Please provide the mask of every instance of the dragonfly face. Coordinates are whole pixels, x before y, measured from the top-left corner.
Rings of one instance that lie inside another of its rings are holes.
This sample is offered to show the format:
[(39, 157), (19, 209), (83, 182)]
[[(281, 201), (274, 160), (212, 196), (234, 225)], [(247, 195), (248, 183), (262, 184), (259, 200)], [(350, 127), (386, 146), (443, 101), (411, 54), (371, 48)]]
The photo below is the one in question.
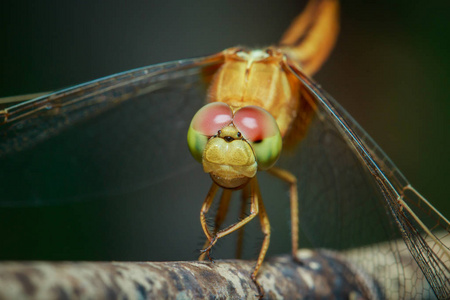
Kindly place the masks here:
[(242, 135), (234, 125), (229, 125), (219, 130), (217, 136), (211, 138), (208, 142), (205, 148), (203, 158), (203, 167), (205, 172), (210, 174), (212, 179), (219, 185), (226, 188), (238, 188), (245, 184), (256, 175), (257, 165), (254, 153), (249, 143), (243, 139)]

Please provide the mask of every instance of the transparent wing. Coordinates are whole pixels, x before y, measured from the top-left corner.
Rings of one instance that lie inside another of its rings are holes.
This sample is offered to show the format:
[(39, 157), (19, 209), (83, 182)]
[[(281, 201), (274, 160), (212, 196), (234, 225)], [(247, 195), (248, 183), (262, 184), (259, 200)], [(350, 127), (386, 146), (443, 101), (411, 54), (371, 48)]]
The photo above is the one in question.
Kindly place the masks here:
[[(357, 265), (370, 272), (379, 280), (389, 298), (413, 298), (431, 297), (427, 292), (427, 287), (417, 284), (424, 276), (439, 299), (447, 299), (450, 295), (450, 279), (449, 222), (409, 184), (400, 172), (383, 152), (343, 108), (317, 85), (298, 70), (291, 68), (316, 101), (317, 109), (306, 137), (301, 143), (296, 154), (283, 160), (281, 164), (298, 176), (299, 180), (300, 216), (301, 228), (315, 247), (342, 250), (371, 245), (370, 256), (360, 254), (356, 251), (347, 251), (343, 252)], [(404, 244), (394, 242), (399, 237), (404, 239)], [(379, 241), (389, 241), (382, 245)], [(400, 281), (392, 281), (395, 276)]]
[(22, 103), (0, 111), (0, 195), (0, 206), (10, 206), (58, 204), (114, 195), (155, 185), (171, 176), (188, 172), (195, 164), (187, 152), (180, 155), (177, 143), (184, 142), (190, 119), (204, 102), (207, 83), (211, 75), (223, 60), (221, 54), (197, 59), (190, 59), (142, 68), (118, 74), (90, 82)]

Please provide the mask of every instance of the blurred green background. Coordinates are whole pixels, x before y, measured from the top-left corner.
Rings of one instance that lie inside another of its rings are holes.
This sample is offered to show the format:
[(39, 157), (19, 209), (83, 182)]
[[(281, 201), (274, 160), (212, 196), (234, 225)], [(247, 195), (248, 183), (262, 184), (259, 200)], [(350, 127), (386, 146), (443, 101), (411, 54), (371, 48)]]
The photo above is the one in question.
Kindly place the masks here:
[[(211, 54), (234, 45), (263, 46), (276, 42), (292, 20), (304, 7), (305, 1), (205, 1), (75, 1), (71, 2), (51, 1), (28, 1), (3, 3), (0, 12), (0, 97), (54, 90), (119, 72), (156, 63)], [(315, 78), (330, 94), (340, 102), (384, 150), (414, 186), (446, 216), (450, 216), (449, 158), (450, 80), (450, 24), (448, 17), (450, 6), (449, 1), (434, 1), (420, 2), (386, 0), (373, 2), (363, 1), (347, 1), (342, 4), (342, 22), (341, 33), (335, 50), (329, 60)], [(17, 243), (18, 248), (7, 253), (0, 250), (0, 259), (115, 259), (104, 253), (104, 249), (90, 250), (89, 254), (69, 245), (64, 254), (51, 254), (42, 244), (52, 248), (57, 241), (37, 239), (31, 242), (40, 248), (34, 252), (22, 243), (22, 237), (17, 235), (7, 243)], [(72, 231), (84, 245), (100, 243), (95, 235), (96, 225), (79, 223), (78, 231), (72, 227), (60, 228), (61, 232)], [(75, 211), (82, 218), (89, 215), (95, 220), (95, 204), (88, 204)], [(12, 212), (25, 220), (40, 208)], [(16, 235), (2, 222), (3, 234)], [(59, 224), (65, 220), (42, 220), (43, 222)], [(193, 209), (197, 223), (199, 203)], [(11, 211), (2, 208), (0, 212), (4, 215), (10, 215)], [(55, 210), (48, 215), (58, 218), (59, 213)], [(87, 231), (94, 232), (94, 236), (85, 237)]]

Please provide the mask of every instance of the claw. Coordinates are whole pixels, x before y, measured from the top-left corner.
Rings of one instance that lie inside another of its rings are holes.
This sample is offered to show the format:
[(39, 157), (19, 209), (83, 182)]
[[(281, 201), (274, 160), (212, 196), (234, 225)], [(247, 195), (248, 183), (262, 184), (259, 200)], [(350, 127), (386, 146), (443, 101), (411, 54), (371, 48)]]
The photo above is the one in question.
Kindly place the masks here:
[(210, 262), (214, 263), (214, 261), (210, 254), (210, 251), (209, 251), (206, 253)]
[(264, 294), (264, 290), (262, 286), (257, 282), (256, 277), (253, 273), (251, 276), (252, 281), (255, 283), (256, 287), (257, 285), (258, 294), (254, 296), (258, 297), (258, 299), (262, 299), (263, 298), (265, 293)]
[(212, 246), (212, 245), (208, 246), (207, 248), (200, 250), (201, 254), (207, 253), (206, 254), (207, 256), (209, 261), (213, 263), (214, 263), (214, 261), (210, 254)]

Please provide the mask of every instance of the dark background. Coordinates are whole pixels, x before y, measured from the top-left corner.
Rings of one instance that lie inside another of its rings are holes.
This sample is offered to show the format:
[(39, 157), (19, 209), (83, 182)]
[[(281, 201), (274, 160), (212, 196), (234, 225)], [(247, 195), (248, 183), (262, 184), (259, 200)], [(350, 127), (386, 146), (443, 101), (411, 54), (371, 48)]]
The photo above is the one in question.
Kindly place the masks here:
[[(130, 69), (162, 62), (210, 54), (234, 45), (264, 46), (276, 42), (292, 20), (304, 8), (304, 1), (256, 1), (206, 1), (103, 1), (31, 1), (2, 3), (0, 7), (0, 96), (6, 96), (54, 90)], [(450, 7), (447, 1), (433, 1), (419, 2), (387, 1), (352, 1), (343, 3), (341, 33), (335, 50), (328, 61), (315, 78), (328, 92), (336, 98), (377, 142), (415, 187), (445, 215), (450, 216), (450, 206), (448, 201), (449, 185), (448, 133), (450, 78), (450, 23), (447, 18)], [(102, 253), (86, 255), (73, 249), (62, 254), (52, 254), (43, 248), (37, 253), (23, 247), (0, 257), (6, 259), (116, 259)], [(40, 208), (34, 208), (17, 215), (26, 219), (29, 212)], [(84, 214), (96, 214), (86, 205)], [(193, 208), (196, 223), (199, 204)], [(96, 230), (87, 226), (79, 231)], [(21, 236), (15, 236), (16, 241), (20, 245)], [(80, 234), (79, 240), (89, 244)], [(36, 244), (46, 243), (37, 239)]]

